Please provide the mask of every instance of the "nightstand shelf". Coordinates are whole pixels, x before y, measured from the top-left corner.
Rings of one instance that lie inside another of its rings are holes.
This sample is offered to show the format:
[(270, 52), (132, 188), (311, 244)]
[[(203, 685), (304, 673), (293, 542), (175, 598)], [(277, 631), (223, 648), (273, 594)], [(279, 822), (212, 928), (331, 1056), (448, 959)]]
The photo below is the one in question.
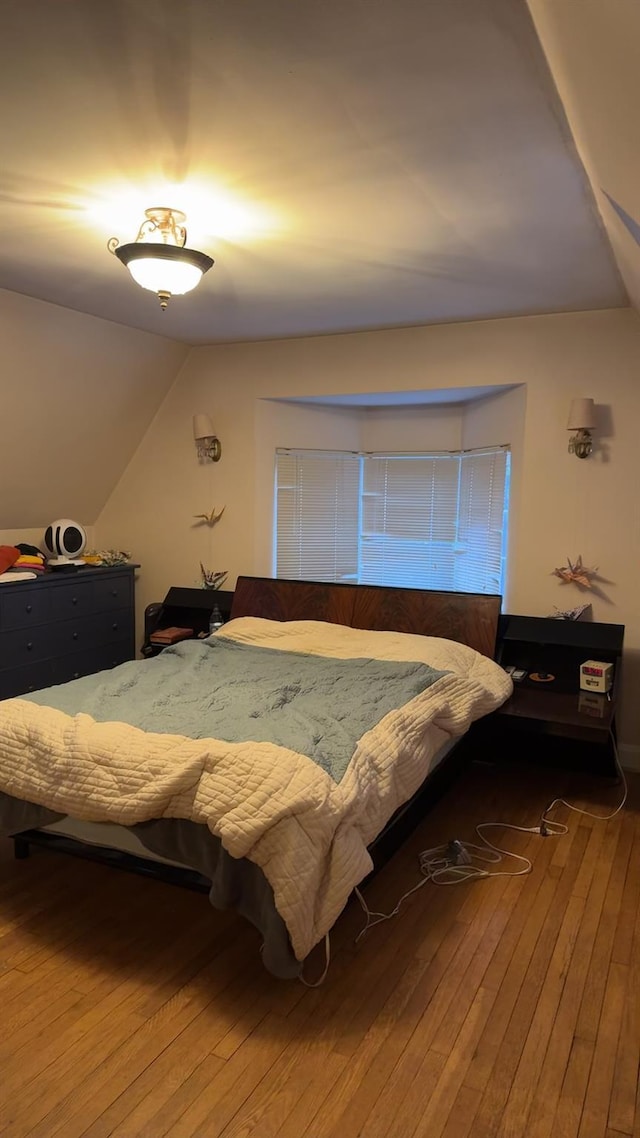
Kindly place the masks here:
[[(503, 666), (511, 664), (531, 672), (550, 672), (555, 680), (544, 684), (527, 679), (515, 685), (512, 697), (494, 713), (476, 725), (474, 739), (488, 756), (507, 759), (515, 757), (542, 764), (580, 769), (605, 775), (615, 775), (616, 705), (621, 673), (624, 626), (587, 622), (572, 622), (517, 616), (504, 616), (501, 620), (497, 658)], [(588, 657), (615, 664), (615, 688), (607, 695), (580, 691), (579, 667)]]

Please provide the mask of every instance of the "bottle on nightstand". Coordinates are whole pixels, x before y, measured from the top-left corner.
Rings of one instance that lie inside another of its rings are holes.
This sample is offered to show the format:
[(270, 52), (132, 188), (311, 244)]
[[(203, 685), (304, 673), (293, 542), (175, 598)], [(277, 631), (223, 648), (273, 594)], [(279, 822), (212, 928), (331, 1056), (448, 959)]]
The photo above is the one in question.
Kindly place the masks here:
[(212, 610), (209, 621), (209, 635), (212, 635), (220, 629), (224, 623), (222, 615), (218, 606), (215, 604)]

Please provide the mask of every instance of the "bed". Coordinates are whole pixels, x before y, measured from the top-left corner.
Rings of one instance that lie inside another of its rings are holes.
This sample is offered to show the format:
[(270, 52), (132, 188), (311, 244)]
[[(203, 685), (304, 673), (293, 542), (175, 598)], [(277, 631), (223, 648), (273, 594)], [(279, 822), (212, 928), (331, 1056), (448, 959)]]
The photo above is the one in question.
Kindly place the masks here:
[(108, 672), (0, 703), (0, 835), (53, 826), (74, 837), (108, 846), (133, 845), (170, 864), (195, 870), (210, 882), (209, 898), (216, 907), (232, 907), (252, 921), (263, 935), (263, 963), (281, 978), (299, 975), (304, 958), (332, 927), (354, 889), (372, 870), (372, 855), (401, 832), (411, 811), (452, 755), (471, 722), (499, 706), (511, 694), (511, 681), (493, 660), (500, 597), (241, 577), (236, 586), (230, 622), (211, 638), (177, 644), (153, 660), (130, 662)]

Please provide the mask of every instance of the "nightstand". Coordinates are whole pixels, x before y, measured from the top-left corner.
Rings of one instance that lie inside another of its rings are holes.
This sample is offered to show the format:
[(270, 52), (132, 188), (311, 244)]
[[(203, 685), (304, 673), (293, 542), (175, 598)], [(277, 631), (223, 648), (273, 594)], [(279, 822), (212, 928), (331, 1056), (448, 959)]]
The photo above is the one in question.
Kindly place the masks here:
[[(587, 771), (609, 776), (616, 774), (614, 742), (616, 735), (615, 714), (621, 675), (624, 626), (592, 622), (557, 621), (552, 619), (505, 615), (501, 618), (496, 659), (504, 666), (512, 664), (527, 671), (527, 679), (514, 686), (514, 694), (501, 708), (475, 725), (474, 738), (488, 754), (502, 759), (519, 758), (537, 763)], [(609, 694), (580, 691), (579, 667), (586, 659), (596, 659), (614, 664), (614, 686)], [(546, 684), (529, 679), (532, 674), (546, 673), (555, 677)]]
[(209, 633), (209, 620), (214, 606), (219, 608), (224, 621), (229, 620), (233, 598), (233, 591), (217, 590), (183, 587), (170, 587), (162, 603), (154, 602), (145, 608), (144, 642), (141, 651), (143, 657), (148, 658), (158, 655), (165, 647), (152, 644), (150, 638), (153, 631), (173, 626), (193, 629), (195, 638)]

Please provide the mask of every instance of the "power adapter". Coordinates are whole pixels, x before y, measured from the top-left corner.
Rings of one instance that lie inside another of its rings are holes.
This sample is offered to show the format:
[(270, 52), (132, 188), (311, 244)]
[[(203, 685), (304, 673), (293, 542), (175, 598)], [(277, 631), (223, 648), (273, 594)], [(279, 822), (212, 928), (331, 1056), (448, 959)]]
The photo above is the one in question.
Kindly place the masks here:
[(471, 856), (461, 841), (457, 839), (451, 839), (447, 845), (445, 855), (447, 859), (451, 864), (458, 865), (470, 864), (472, 859)]

